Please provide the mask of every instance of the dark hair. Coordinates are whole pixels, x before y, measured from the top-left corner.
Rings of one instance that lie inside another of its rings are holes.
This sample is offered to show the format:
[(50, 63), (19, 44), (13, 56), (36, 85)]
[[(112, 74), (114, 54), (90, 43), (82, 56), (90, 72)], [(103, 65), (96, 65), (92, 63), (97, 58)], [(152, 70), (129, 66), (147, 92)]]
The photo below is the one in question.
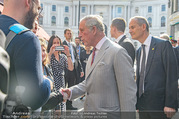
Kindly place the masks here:
[(64, 30), (64, 34), (66, 34), (67, 31), (73, 31), (69, 28)]
[(116, 27), (118, 31), (124, 32), (126, 27), (126, 23), (125, 19), (121, 18), (116, 18), (112, 20), (112, 26), (115, 26)]
[[(0, 5), (3, 6), (5, 5), (0, 1)], [(2, 12), (3, 11), (0, 11), (0, 15)]]
[(60, 41), (60, 45), (63, 45), (61, 40), (60, 37), (59, 37), (56, 35), (52, 35), (49, 40), (48, 42), (47, 51), (49, 54), (50, 48), (51, 48), (53, 44), (53, 40), (56, 38), (58, 38)]

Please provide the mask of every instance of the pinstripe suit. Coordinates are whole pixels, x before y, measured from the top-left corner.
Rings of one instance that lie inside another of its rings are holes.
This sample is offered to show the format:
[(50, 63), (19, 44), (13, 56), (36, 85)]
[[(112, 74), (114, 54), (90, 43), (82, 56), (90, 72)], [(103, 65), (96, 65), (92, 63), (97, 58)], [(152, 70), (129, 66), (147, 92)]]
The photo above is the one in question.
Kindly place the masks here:
[(90, 55), (87, 63), (86, 70), (86, 75), (85, 80), (81, 83), (77, 85), (70, 88), (72, 91), (72, 95), (71, 99), (77, 98), (85, 93), (87, 94), (86, 99), (84, 105), (84, 110), (87, 111), (135, 111), (136, 97), (136, 89), (137, 91), (136, 85), (134, 79), (134, 71), (132, 67), (132, 61), (128, 54), (127, 53), (122, 47), (115, 43), (114, 43), (107, 39), (102, 46), (95, 58), (94, 62), (91, 67), (91, 65), (92, 55)]

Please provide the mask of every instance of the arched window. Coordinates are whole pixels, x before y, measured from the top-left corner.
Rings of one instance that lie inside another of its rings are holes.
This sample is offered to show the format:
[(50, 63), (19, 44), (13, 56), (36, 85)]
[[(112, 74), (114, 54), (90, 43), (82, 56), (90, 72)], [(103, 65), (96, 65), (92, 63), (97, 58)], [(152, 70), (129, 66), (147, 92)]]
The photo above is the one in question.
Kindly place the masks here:
[(70, 18), (66, 17), (64, 19), (64, 24), (65, 26), (69, 26), (69, 19)]
[(146, 20), (148, 20), (149, 26), (150, 27), (152, 27), (152, 18), (150, 17)]
[(166, 19), (163, 15), (161, 18), (161, 27), (165, 27), (166, 23)]
[(54, 16), (52, 16), (51, 20), (51, 24), (54, 25), (56, 25), (56, 17)]

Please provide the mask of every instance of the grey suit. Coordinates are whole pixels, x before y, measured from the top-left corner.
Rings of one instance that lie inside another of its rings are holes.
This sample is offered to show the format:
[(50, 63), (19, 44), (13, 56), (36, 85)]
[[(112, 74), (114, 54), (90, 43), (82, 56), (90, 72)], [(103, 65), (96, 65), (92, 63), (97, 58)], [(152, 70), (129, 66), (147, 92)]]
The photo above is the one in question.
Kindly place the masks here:
[(72, 91), (72, 95), (71, 99), (77, 98), (85, 93), (87, 94), (86, 99), (84, 105), (84, 110), (87, 111), (106, 111), (110, 112), (125, 111), (135, 111), (136, 97), (136, 85), (134, 79), (134, 71), (132, 65), (132, 61), (128, 54), (127, 53), (125, 49), (120, 46), (107, 39), (102, 46), (95, 58), (93, 65), (91, 66), (92, 55), (90, 55), (87, 63), (86, 70), (86, 75), (85, 80), (81, 83), (77, 85), (70, 88)]

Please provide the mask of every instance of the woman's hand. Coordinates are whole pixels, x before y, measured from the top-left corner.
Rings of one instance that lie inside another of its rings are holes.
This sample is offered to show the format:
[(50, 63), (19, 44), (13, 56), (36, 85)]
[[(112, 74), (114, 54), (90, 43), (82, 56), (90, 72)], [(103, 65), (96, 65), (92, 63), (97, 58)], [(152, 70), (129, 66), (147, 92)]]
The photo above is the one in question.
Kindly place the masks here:
[(63, 45), (64, 49), (64, 51), (63, 51), (66, 55), (67, 56), (71, 55), (70, 54), (69, 47), (67, 45)]
[(58, 44), (53, 44), (50, 49), (50, 50), (49, 54), (52, 55), (55, 51), (55, 47), (57, 46), (61, 46)]

